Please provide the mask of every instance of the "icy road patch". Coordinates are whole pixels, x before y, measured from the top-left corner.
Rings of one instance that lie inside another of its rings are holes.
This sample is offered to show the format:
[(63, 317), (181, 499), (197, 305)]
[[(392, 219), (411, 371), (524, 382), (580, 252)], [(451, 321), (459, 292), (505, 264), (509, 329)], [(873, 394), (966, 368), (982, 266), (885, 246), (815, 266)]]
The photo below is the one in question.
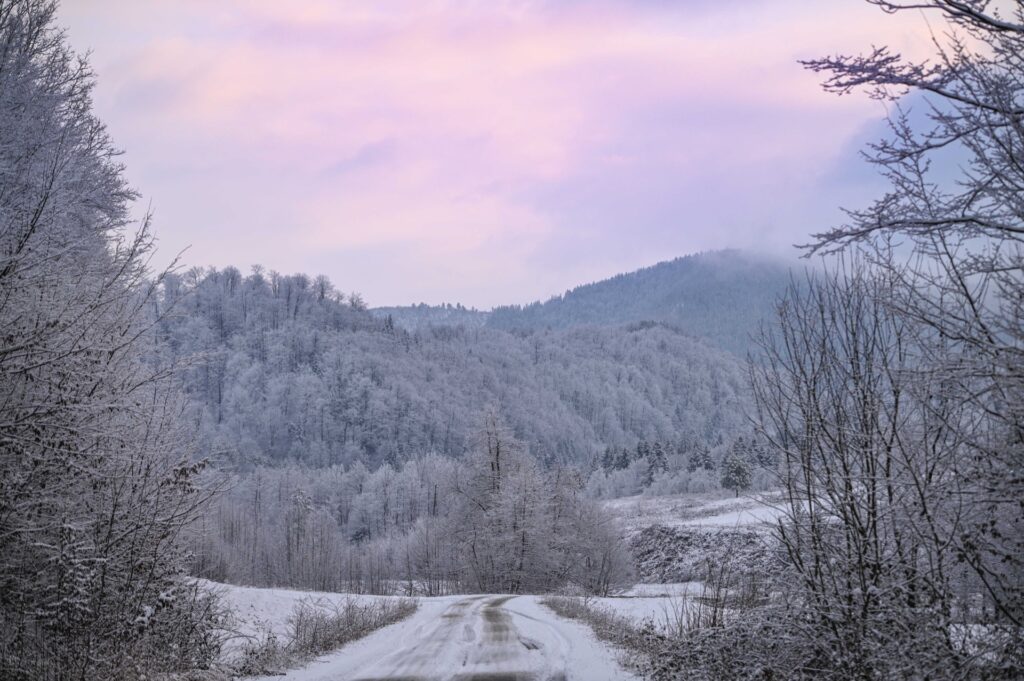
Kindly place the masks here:
[(267, 677), (267, 680), (306, 681), (631, 681), (637, 678), (620, 668), (613, 652), (596, 640), (587, 627), (558, 617), (531, 596), (492, 596), (420, 598), (420, 609), (408, 619), (380, 630), (283, 677)]

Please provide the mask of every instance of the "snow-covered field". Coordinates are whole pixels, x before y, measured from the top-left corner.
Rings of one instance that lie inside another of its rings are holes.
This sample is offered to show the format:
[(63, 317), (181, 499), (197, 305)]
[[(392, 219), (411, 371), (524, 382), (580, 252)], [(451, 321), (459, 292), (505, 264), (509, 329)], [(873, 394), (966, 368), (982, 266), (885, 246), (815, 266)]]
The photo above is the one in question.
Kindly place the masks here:
[[(347, 681), (359, 679), (440, 678), (446, 679), (549, 678), (571, 681), (630, 681), (636, 678), (621, 668), (613, 651), (597, 640), (586, 625), (560, 618), (539, 603), (540, 596), (485, 596), (420, 597), (418, 611), (404, 621), (388, 626), (286, 675), (266, 678), (290, 681)], [(268, 628), (279, 633), (287, 632), (289, 615), (295, 604), (307, 599), (327, 606), (350, 599), (368, 600), (376, 597), (211, 584), (238, 613), (240, 634), (255, 635)]]
[(719, 495), (703, 494), (687, 494), (651, 497), (641, 495), (604, 501), (604, 507), (619, 519), (627, 535), (631, 535), (653, 525), (660, 525), (668, 527), (694, 526), (709, 527), (745, 527), (763, 525), (782, 515), (776, 497), (768, 493), (741, 497)]
[(657, 629), (674, 629), (682, 613), (681, 609), (686, 607), (686, 602), (702, 592), (703, 586), (699, 581), (674, 584), (642, 584), (614, 597), (596, 597), (588, 599), (588, 603), (595, 607), (611, 611), (632, 620), (638, 625), (648, 621)]
[[(650, 565), (666, 561), (675, 569), (665, 576), (685, 579), (700, 572), (708, 551), (746, 557), (757, 554), (764, 535), (759, 531), (781, 515), (777, 496), (764, 494), (741, 497), (713, 494), (686, 494), (656, 497), (636, 496), (604, 502), (605, 508), (617, 517), (642, 566), (641, 577), (651, 577), (646, 572), (660, 573)], [(696, 581), (640, 584), (614, 597), (588, 599), (588, 604), (628, 617), (638, 624), (649, 622), (657, 628), (670, 629), (677, 627), (687, 608), (693, 606), (693, 597), (702, 593), (703, 583)], [(659, 526), (672, 530), (650, 534)], [(656, 550), (650, 551), (652, 541), (657, 545)]]

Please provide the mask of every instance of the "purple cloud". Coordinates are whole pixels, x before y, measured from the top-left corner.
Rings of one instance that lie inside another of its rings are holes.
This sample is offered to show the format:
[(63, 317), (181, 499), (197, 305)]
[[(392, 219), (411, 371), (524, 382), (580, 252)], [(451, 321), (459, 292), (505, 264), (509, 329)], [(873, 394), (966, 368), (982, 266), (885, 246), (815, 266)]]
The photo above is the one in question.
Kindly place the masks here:
[(860, 164), (852, 144), (884, 114), (876, 102), (824, 95), (795, 59), (889, 42), (910, 53), (927, 43), (926, 27), (912, 18), (889, 19), (865, 3), (827, 3), (811, 12), (798, 0), (681, 3), (651, 2), (404, 2), (210, 3), (192, 1), (137, 4), (69, 2), (62, 11), (73, 45), (92, 49), (97, 74), (96, 108), (126, 152), (129, 178), (155, 206), (157, 231), (168, 254), (190, 245), (189, 264), (246, 266), (258, 262), (277, 270), (327, 273), (346, 289), (359, 289), (373, 304), (454, 301), (480, 306), (545, 297), (575, 284), (695, 250), (733, 246), (782, 251), (838, 217), (837, 204), (864, 201), (878, 185), (851, 170)]

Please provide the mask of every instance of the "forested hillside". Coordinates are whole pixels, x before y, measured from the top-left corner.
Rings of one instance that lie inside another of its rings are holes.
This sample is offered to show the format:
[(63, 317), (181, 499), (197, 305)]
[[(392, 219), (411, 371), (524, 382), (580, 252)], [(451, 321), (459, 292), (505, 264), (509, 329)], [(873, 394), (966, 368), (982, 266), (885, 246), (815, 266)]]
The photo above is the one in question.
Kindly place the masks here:
[(591, 464), (608, 447), (634, 447), (638, 441), (686, 441), (710, 447), (732, 439), (742, 427), (747, 400), (742, 366), (737, 359), (671, 327), (654, 323), (615, 327), (508, 332), (495, 329), (436, 326), (410, 333), (368, 313), (359, 298), (340, 295), (326, 279), (265, 273), (257, 267), (248, 277), (232, 269), (194, 271), (167, 279), (159, 303), (163, 310), (158, 350), (166, 362), (194, 358), (183, 378), (204, 451), (243, 468), (260, 463), (323, 466), (360, 462), (372, 469), (384, 462), (396, 464), (424, 454), (463, 455), (485, 407), (494, 406), (534, 455), (547, 463)]
[(558, 329), (584, 325), (608, 326), (646, 321), (658, 321), (670, 324), (687, 333), (705, 338), (716, 347), (744, 356), (751, 346), (750, 338), (757, 330), (761, 321), (771, 315), (775, 301), (789, 282), (789, 269), (783, 262), (735, 250), (725, 250), (686, 256), (594, 283), (580, 286), (543, 303), (500, 307), (493, 310), (487, 321), (489, 327), (503, 329)]

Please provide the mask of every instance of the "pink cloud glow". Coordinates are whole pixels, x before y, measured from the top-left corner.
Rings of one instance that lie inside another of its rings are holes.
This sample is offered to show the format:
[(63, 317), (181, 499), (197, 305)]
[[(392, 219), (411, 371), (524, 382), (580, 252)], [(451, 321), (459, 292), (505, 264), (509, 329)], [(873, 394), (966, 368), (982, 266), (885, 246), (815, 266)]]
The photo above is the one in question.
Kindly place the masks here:
[(780, 250), (835, 217), (835, 205), (863, 192), (871, 181), (843, 170), (858, 163), (852, 141), (882, 116), (879, 106), (862, 98), (830, 98), (794, 60), (888, 42), (909, 54), (925, 48), (928, 27), (913, 17), (894, 19), (857, 0), (811, 4), (797, 0), (698, 2), (443, 2), (178, 2), (126, 3), (67, 1), (61, 13), (74, 45), (93, 49), (97, 110), (126, 152), (130, 179), (152, 201), (164, 250), (170, 254), (190, 244), (188, 263), (245, 266), (258, 262), (279, 270), (329, 274), (344, 289), (359, 289), (375, 304), (449, 300), (484, 306), (543, 297), (581, 282), (699, 249), (758, 245)]

